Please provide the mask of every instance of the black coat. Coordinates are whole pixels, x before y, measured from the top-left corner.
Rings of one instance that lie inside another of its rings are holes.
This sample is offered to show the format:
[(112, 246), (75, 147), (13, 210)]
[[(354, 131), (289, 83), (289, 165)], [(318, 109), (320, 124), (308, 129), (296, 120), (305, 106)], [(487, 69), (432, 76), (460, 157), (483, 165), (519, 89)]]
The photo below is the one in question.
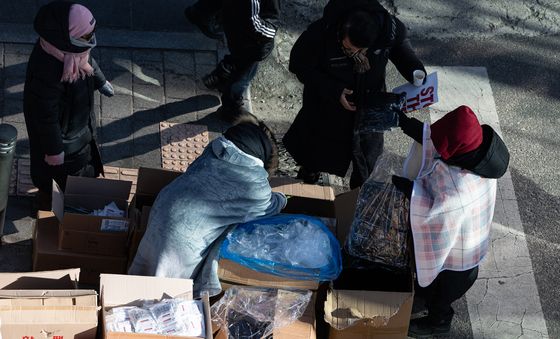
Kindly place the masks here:
[[(300, 166), (304, 166), (312, 171), (322, 171), (341, 176), (345, 175), (352, 158), (352, 146), (355, 112), (345, 110), (339, 102), (340, 97), (344, 88), (367, 94), (385, 90), (385, 70), (388, 60), (392, 61), (405, 79), (412, 82), (412, 72), (417, 69), (424, 70), (423, 65), (414, 53), (406, 36), (406, 28), (402, 22), (392, 16), (375, 1), (341, 0), (333, 0), (326, 6), (323, 18), (311, 24), (295, 43), (291, 52), (289, 68), (304, 85), (302, 108), (283, 139), (286, 148)], [(339, 21), (351, 10), (359, 8), (367, 11), (377, 19), (381, 26), (379, 37), (368, 49), (367, 54), (371, 68), (368, 72), (359, 76), (353, 70), (353, 61), (344, 54), (337, 36)], [(365, 88), (357, 89), (358, 77)]]
[[(78, 79), (75, 83), (61, 82), (64, 63), (46, 53), (37, 41), (28, 61), (24, 91), (24, 115), (30, 143), (31, 171), (33, 182), (40, 189), (49, 192), (51, 185), (51, 179), (56, 178), (63, 169), (65, 174), (76, 174), (92, 160), (90, 146), (94, 140), (96, 131), (96, 119), (94, 111), (94, 91), (102, 86), (106, 80), (94, 59), (90, 57), (90, 63), (94, 69), (94, 76)], [(35, 22), (35, 28), (39, 34), (61, 50), (72, 49), (76, 52), (82, 52), (76, 47), (69, 47), (69, 37), (61, 32), (68, 32), (68, 13), (71, 3), (63, 2), (53, 2), (51, 6), (44, 6), (37, 15)], [(49, 166), (44, 160), (44, 155), (55, 155), (65, 151), (65, 164), (62, 169), (57, 166)], [(56, 29), (60, 29), (58, 37), (55, 33)], [(52, 20), (63, 20), (61, 24)]]

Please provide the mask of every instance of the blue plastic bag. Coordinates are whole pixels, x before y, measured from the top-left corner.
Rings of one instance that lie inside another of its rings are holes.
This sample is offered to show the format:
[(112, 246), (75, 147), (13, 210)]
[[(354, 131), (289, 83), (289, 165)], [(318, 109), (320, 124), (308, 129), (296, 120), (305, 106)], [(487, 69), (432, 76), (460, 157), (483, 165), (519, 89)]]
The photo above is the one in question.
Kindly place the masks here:
[(221, 247), (220, 257), (231, 260), (257, 271), (298, 280), (328, 281), (336, 279), (342, 270), (340, 245), (335, 237), (320, 219), (304, 215), (297, 215), (281, 214), (277, 216), (259, 219), (239, 225), (228, 234)]

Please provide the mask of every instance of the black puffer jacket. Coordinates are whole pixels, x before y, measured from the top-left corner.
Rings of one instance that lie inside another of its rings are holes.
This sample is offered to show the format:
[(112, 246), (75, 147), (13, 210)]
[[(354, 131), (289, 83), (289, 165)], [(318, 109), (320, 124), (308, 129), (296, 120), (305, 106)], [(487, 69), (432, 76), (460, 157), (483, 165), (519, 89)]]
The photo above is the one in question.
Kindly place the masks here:
[[(412, 82), (412, 72), (417, 69), (425, 70), (422, 63), (415, 55), (407, 38), (405, 25), (390, 14), (374, 0), (331, 0), (325, 8), (323, 18), (311, 24), (296, 42), (291, 52), (289, 68), (304, 85), (303, 106), (283, 140), (288, 151), (300, 165), (312, 171), (322, 171), (344, 176), (349, 166), (352, 156), (352, 144), (355, 113), (344, 109), (339, 101), (343, 89), (347, 88), (366, 95), (385, 90), (385, 70), (388, 60), (392, 61), (405, 79)], [(338, 37), (338, 29), (341, 22), (349, 12), (360, 9), (364, 10), (376, 18), (380, 25), (380, 37), (368, 48), (367, 55), (371, 68), (366, 74), (358, 75), (353, 72), (353, 61), (343, 53)], [(363, 88), (357, 88), (358, 81), (363, 84)]]
[[(77, 174), (91, 161), (90, 146), (95, 137), (96, 121), (93, 109), (94, 98), (93, 93), (105, 83), (106, 79), (93, 58), (89, 59), (94, 71), (94, 76), (80, 79), (73, 83), (61, 82), (63, 63), (45, 52), (37, 41), (28, 62), (24, 92), (24, 114), (30, 143), (31, 173), (34, 184), (40, 189), (49, 192), (51, 185), (51, 179), (59, 177), (62, 169), (57, 166), (50, 166), (44, 162), (44, 155), (55, 155), (65, 151), (64, 174)], [(71, 45), (68, 32), (68, 15), (72, 2), (56, 1), (43, 6), (36, 16), (34, 26), (39, 36), (63, 51), (82, 52), (86, 49)]]

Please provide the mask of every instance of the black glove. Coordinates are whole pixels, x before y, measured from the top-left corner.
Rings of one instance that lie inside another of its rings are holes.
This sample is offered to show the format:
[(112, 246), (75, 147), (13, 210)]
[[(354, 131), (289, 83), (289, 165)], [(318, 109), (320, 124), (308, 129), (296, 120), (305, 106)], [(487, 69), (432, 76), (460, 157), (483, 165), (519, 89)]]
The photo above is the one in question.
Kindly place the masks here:
[(414, 183), (410, 180), (406, 178), (398, 176), (393, 175), (392, 177), (392, 181), (396, 188), (404, 194), (410, 201)]
[(109, 81), (106, 81), (102, 87), (100, 89), (99, 87), (99, 92), (104, 95), (108, 97), (112, 97), (114, 95), (114, 91), (113, 87)]

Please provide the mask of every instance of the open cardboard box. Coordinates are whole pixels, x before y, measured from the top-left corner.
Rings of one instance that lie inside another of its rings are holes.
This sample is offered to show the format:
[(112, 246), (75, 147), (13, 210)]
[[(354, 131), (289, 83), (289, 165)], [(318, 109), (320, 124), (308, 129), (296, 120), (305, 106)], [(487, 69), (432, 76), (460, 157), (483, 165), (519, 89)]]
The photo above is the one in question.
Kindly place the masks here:
[[(171, 336), (152, 334), (131, 333), (117, 332), (105, 332), (107, 311), (114, 307), (135, 305), (136, 306), (140, 305), (142, 300), (160, 300), (166, 298), (182, 298), (188, 300), (193, 300), (193, 282), (189, 279), (183, 279), (126, 275), (102, 274), (100, 280), (100, 289), (102, 309), (103, 327), (103, 338), (108, 339), (137, 339), (141, 338), (148, 339), (193, 339), (198, 337)], [(209, 301), (207, 295), (202, 298), (205, 321), (205, 339), (213, 339)]]
[(126, 273), (127, 265), (127, 256), (110, 256), (79, 253), (58, 249), (58, 230), (59, 224), (58, 220), (52, 212), (48, 211), (38, 211), (33, 234), (33, 270), (36, 271), (61, 269), (79, 267), (80, 269), (80, 283), (95, 286), (99, 284), (99, 273)]
[[(53, 180), (52, 209), (59, 221), (59, 248), (84, 253), (111, 255), (126, 255), (128, 248), (128, 232), (129, 220), (126, 214), (128, 210), (128, 200), (132, 183), (128, 181), (97, 178), (80, 177), (68, 176), (64, 194), (59, 186)], [(83, 209), (87, 212), (102, 208), (114, 201), (118, 208), (125, 212), (125, 217), (111, 217), (97, 216), (68, 211), (68, 207)], [(103, 230), (107, 227), (117, 227), (127, 230), (116, 232)]]
[(24, 273), (0, 273), (0, 338), (61, 338), (94, 339), (96, 335), (98, 318), (97, 293), (92, 290), (79, 290), (75, 289), (78, 283), (79, 269)]
[[(329, 333), (329, 339), (355, 339), (378, 338), (382, 339), (406, 338), (411, 314), (414, 294), (413, 273), (412, 268), (410, 274), (404, 274), (402, 284), (398, 284), (400, 291), (380, 290), (374, 290), (375, 283), (371, 283), (372, 289), (352, 290), (330, 288), (324, 305), (325, 319), (331, 326)], [(337, 220), (337, 237), (343, 247), (350, 231), (360, 190), (356, 189), (336, 196), (335, 205)], [(333, 327), (346, 328), (342, 330), (337, 330)], [(375, 277), (363, 277), (367, 279), (375, 279)]]

